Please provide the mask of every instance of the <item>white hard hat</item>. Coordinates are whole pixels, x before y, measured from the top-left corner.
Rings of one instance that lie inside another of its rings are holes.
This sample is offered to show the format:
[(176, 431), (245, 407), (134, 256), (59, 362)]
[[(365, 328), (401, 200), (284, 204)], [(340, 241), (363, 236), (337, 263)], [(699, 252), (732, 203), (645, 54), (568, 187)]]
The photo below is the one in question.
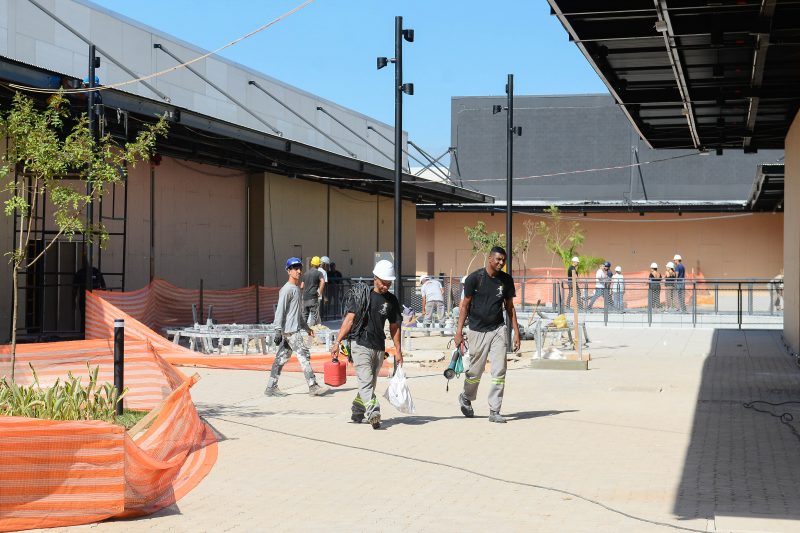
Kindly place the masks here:
[(373, 275), (378, 278), (384, 281), (391, 281), (395, 280), (395, 271), (394, 266), (392, 262), (387, 260), (379, 260), (376, 264), (373, 270)]
[(321, 263), (326, 264), (330, 264), (331, 261), (329, 257), (327, 256), (321, 256), (320, 259)]
[(467, 278), (467, 276), (463, 276), (461, 279), (461, 283), (463, 284)]
[(573, 257), (572, 257), (571, 261), (574, 262), (579, 262), (579, 257), (575, 256)]
[(679, 254), (675, 254), (673, 258), (673, 259), (677, 261), (681, 261), (682, 259), (682, 258)]
[(616, 266), (615, 269), (616, 272), (621, 272), (622, 270), (621, 266)]
[(419, 279), (420, 283), (422, 283), (430, 278), (429, 277), (427, 274), (421, 274)]
[(671, 262), (667, 262), (666, 267), (669, 268), (674, 268), (674, 263), (670, 261)]
[(657, 269), (658, 267), (657, 263), (653, 262), (652, 264), (651, 262), (650, 268), (653, 269)]

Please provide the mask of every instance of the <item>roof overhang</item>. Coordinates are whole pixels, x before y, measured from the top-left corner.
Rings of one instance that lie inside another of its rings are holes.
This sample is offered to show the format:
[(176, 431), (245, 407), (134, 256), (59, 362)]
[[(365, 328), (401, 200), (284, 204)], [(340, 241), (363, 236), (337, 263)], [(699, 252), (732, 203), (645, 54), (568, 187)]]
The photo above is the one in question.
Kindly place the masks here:
[[(171, 122), (168, 137), (158, 141), (157, 152), (163, 155), (201, 163), (256, 172), (267, 172), (390, 197), (394, 197), (394, 170), (224, 121), (159, 101), (112, 89), (102, 91), (102, 103), (106, 117), (107, 132), (120, 139), (133, 139), (142, 123), (153, 122), (166, 113)], [(409, 174), (403, 174), (403, 199), (416, 203), (493, 203), (494, 197), (446, 183), (429, 181)], [(81, 80), (65, 75), (51, 72), (0, 56), (0, 81), (41, 88), (78, 87)], [(86, 105), (86, 96), (74, 95), (69, 98), (76, 105)], [(3, 90), (0, 94), (0, 103), (10, 101), (13, 91)], [(122, 120), (120, 113), (126, 114), (131, 120)]]
[(784, 208), (784, 164), (766, 164), (760, 165), (758, 171), (755, 183), (747, 204), (749, 209), (753, 211), (782, 212)]
[(641, 137), (654, 148), (739, 149), (754, 151), (760, 148), (783, 148), (786, 134), (800, 104), (800, 2), (768, 0), (732, 0), (716, 2), (699, 2), (692, 0), (548, 0), (552, 11), (597, 73)]

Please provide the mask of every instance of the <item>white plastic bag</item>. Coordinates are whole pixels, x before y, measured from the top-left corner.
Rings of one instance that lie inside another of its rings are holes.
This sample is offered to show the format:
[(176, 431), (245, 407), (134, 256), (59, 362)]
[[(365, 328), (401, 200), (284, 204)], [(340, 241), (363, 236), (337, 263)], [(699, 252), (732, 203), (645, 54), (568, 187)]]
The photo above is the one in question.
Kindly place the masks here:
[(388, 387), (383, 396), (399, 411), (408, 414), (415, 414), (415, 408), (407, 382), (406, 376), (401, 365), (397, 369), (394, 375), (389, 381)]

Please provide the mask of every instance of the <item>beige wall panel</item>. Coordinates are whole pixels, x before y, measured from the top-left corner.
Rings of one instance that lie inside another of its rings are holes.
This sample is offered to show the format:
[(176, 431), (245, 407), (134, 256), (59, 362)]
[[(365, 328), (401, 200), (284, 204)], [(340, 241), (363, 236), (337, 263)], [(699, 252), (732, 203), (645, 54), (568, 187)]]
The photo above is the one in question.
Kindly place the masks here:
[(378, 211), (378, 197), (367, 193), (330, 187), (331, 200), (330, 245), (329, 255), (337, 264), (337, 268), (346, 277), (367, 275), (371, 272), (374, 262), (374, 253), (377, 249), (378, 227), (377, 223)]
[[(402, 220), (403, 262), (402, 275), (413, 275), (416, 268), (416, 205), (410, 202), (403, 201)], [(380, 197), (379, 204), (379, 251), (393, 251), (394, 247), (394, 198)]]
[[(150, 167), (141, 163), (129, 173), (127, 263), (126, 268), (126, 290), (134, 290), (148, 284), (150, 268), (150, 231), (151, 217), (154, 224), (154, 275), (182, 287), (198, 287), (201, 277), (207, 289), (223, 289), (240, 287), (246, 285), (246, 176), (240, 172), (164, 158), (159, 166), (154, 167), (155, 177), (154, 214), (150, 213)], [(115, 252), (111, 248), (108, 253), (113, 259)]]
[(325, 255), (327, 243), (327, 186), (279, 175), (267, 174), (265, 188), (266, 199), (264, 213), (265, 220), (264, 275), (268, 285), (281, 285), (286, 282), (285, 263), (288, 257), (302, 255), (304, 260), (316, 255)]
[[(720, 214), (688, 213), (681, 217), (676, 214), (651, 214), (641, 217), (637, 214), (591, 214), (585, 217), (567, 213), (563, 216), (579, 221), (585, 231), (586, 242), (580, 251), (585, 254), (603, 257), (627, 271), (647, 270), (650, 263), (655, 261), (663, 266), (676, 253), (682, 254), (687, 270), (701, 271), (707, 278), (726, 277), (771, 278), (779, 272), (783, 263), (783, 214), (746, 214), (739, 216)], [(464, 226), (474, 226), (478, 220), (484, 220), (489, 231), (505, 232), (505, 217), (500, 215), (459, 213), (437, 213), (432, 222), (417, 221), (418, 228), (425, 224), (434, 224), (435, 272), (449, 272), (452, 267), (454, 275), (462, 275), (467, 271), (471, 246), (464, 233)], [(541, 237), (534, 237), (527, 261), (527, 267), (551, 267), (557, 270), (562, 268), (559, 260), (544, 249)], [(514, 219), (514, 242), (525, 236), (524, 221), (530, 219), (537, 221), (549, 219), (545, 216), (516, 215)], [(424, 268), (426, 249), (417, 249), (417, 268)], [(482, 258), (478, 258), (471, 266), (472, 271), (482, 264)], [(518, 262), (514, 262), (515, 269), (522, 267)], [(707, 218), (718, 220), (692, 220)]]
[(785, 141), (785, 174), (784, 207), (785, 211), (784, 230), (784, 252), (783, 263), (785, 267), (785, 286), (784, 337), (793, 352), (800, 352), (800, 112), (793, 122)]

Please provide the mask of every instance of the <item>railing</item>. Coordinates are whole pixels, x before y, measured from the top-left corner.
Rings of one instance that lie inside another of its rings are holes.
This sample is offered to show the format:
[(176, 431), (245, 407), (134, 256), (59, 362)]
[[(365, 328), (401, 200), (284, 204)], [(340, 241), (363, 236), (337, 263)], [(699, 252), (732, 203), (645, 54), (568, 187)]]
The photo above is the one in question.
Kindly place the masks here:
[[(645, 278), (625, 278), (621, 304), (613, 278), (601, 288), (593, 278), (578, 278), (577, 289), (579, 311), (589, 324), (598, 323), (617, 325), (713, 325), (727, 327), (782, 327), (783, 313), (783, 282), (771, 279), (713, 279), (695, 278), (655, 282)], [(570, 313), (576, 297), (569, 288), (568, 278), (523, 277), (514, 277), (516, 289), (515, 305), (520, 313), (536, 311), (555, 314)], [(323, 319), (330, 320), (341, 318), (344, 295), (355, 282), (363, 281), (371, 286), (372, 278), (343, 278), (335, 282), (329, 283), (325, 293), (329, 303), (323, 305)], [(449, 313), (460, 304), (462, 285), (459, 277), (437, 277), (444, 289), (445, 307)], [(403, 304), (418, 313), (422, 313), (418, 278), (403, 278)]]

